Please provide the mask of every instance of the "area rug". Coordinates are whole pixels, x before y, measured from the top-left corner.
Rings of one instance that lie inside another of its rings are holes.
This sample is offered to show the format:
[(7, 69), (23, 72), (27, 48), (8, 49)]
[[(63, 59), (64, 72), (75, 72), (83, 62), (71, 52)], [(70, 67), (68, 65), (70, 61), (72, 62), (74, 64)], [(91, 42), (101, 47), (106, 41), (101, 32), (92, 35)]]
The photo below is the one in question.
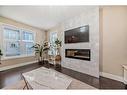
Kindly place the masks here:
[[(71, 90), (76, 89), (74, 90), (79, 89), (83, 89), (81, 90), (85, 89), (83, 90), (88, 89), (92, 89), (92, 90), (96, 89), (94, 90), (98, 89), (85, 83), (73, 78), (72, 82), (68, 88), (69, 89)], [(24, 80), (22, 80), (14, 84), (4, 87), (3, 90), (23, 90), (23, 88), (25, 84)], [(42, 89), (37, 89), (40, 90), (44, 90)]]

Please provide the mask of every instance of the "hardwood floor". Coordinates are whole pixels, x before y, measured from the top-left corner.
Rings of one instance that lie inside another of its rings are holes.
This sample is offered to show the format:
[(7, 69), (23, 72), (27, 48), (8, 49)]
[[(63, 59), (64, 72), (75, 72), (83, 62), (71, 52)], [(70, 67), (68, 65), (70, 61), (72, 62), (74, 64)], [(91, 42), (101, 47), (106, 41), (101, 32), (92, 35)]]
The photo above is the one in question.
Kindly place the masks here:
[[(125, 85), (122, 83), (118, 81), (113, 80), (106, 78), (102, 77), (98, 78), (85, 74), (75, 71), (73, 71), (73, 70), (62, 67), (61, 69), (55, 69), (58, 71), (65, 74), (70, 76), (81, 81), (97, 88), (102, 89), (125, 89)], [(25, 66), (12, 69), (0, 72), (0, 88), (2, 88), (9, 85), (14, 84), (14, 83), (20, 81), (18, 80), (22, 80), (21, 75), (21, 73), (30, 71), (31, 70), (41, 67), (40, 65), (36, 64), (33, 64)], [(53, 68), (52, 64), (51, 66), (50, 64), (50, 68)], [(46, 67), (48, 67), (48, 65), (43, 65)]]

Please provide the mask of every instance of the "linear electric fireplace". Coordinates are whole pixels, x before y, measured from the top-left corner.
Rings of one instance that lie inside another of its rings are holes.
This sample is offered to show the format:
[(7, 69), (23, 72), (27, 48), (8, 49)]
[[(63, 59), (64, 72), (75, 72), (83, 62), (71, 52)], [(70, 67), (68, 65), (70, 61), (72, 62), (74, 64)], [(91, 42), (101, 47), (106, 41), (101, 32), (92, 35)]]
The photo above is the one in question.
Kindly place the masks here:
[(78, 59), (90, 61), (90, 49), (65, 49), (65, 57), (70, 58)]

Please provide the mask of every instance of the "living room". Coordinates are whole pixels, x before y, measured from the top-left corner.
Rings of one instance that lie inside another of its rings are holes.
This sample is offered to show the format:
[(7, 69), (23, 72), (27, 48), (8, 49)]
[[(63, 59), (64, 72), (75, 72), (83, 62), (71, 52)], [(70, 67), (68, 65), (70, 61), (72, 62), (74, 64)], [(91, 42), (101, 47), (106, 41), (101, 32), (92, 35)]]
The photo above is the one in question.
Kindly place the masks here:
[[(0, 47), (1, 51), (0, 55), (1, 59), (0, 70), (0, 88), (3, 89), (66, 89), (126, 89), (127, 77), (126, 64), (127, 60), (126, 55), (127, 55), (126, 48), (126, 29), (127, 31), (126, 23), (127, 11), (127, 6), (0, 6)], [(54, 81), (55, 85), (49, 85), (48, 82), (52, 80), (48, 79), (44, 82), (40, 82), (40, 78), (35, 80), (41, 84), (41, 86), (34, 83), (28, 79), (32, 77), (26, 78), (31, 74), (40, 74), (40, 68), (42, 68), (42, 76), (46, 74), (45, 70), (49, 71), (51, 75), (56, 74), (55, 76), (60, 75), (63, 77), (63, 83), (55, 80)]]

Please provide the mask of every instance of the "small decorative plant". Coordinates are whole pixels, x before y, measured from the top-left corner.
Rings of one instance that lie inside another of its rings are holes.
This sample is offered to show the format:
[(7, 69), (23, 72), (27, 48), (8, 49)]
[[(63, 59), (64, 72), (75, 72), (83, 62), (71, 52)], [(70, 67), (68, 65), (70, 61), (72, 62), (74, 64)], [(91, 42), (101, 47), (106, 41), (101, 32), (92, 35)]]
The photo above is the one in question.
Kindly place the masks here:
[(35, 50), (35, 54), (38, 59), (38, 60), (40, 64), (43, 63), (45, 55), (44, 57), (44, 53), (46, 55), (48, 53), (49, 47), (48, 42), (46, 41), (41, 45), (36, 43), (32, 48), (36, 49)]
[(0, 50), (0, 65), (1, 63), (1, 58), (3, 55), (1, 48)]

